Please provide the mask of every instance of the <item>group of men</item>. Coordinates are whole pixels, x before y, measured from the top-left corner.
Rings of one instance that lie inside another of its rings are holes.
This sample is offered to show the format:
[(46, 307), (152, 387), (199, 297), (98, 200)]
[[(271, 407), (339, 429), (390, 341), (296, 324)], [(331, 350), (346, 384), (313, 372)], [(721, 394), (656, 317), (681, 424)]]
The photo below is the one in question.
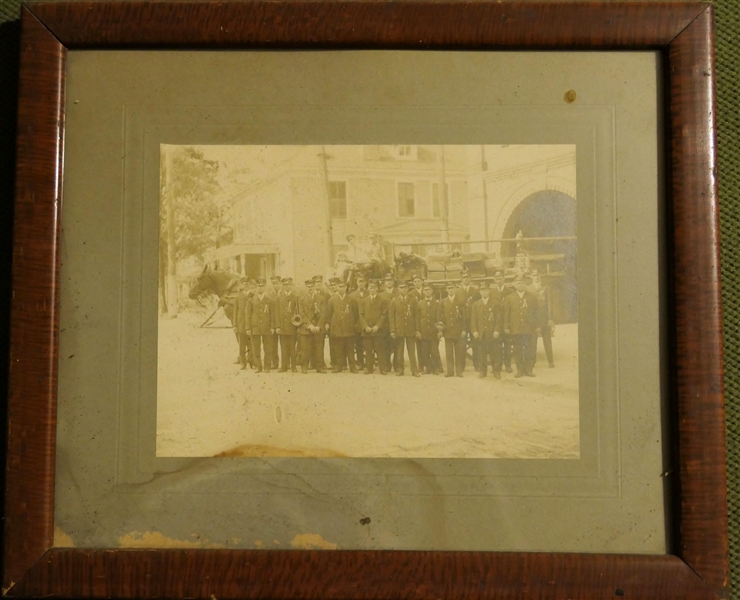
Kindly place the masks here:
[[(281, 371), (324, 373), (328, 370), (373, 373), (404, 375), (407, 356), (411, 375), (432, 374), (462, 377), (466, 367), (467, 349), (471, 348), (474, 367), (480, 377), (487, 377), (489, 365), (495, 378), (500, 378), (502, 370), (512, 373), (512, 357), (516, 370), (515, 377), (533, 376), (538, 336), (542, 338), (550, 368), (554, 366), (551, 339), (553, 331), (548, 291), (536, 271), (516, 276), (513, 286), (504, 285), (504, 271), (497, 271), (492, 284), (473, 285), (469, 273), (463, 272), (461, 280), (446, 283), (446, 296), (440, 299), (431, 283), (418, 276), (411, 281), (395, 282), (391, 274), (382, 281), (359, 277), (356, 290), (349, 294), (344, 280), (331, 278), (326, 287), (320, 274), (305, 282), (305, 291), (296, 289), (291, 278), (272, 278), (270, 291), (265, 280), (242, 279), (234, 305), (234, 328), (239, 344), (239, 362), (243, 370), (250, 366), (258, 372)], [(442, 338), (445, 346), (446, 368), (442, 365), (439, 347)], [(330, 365), (326, 365), (324, 352), (327, 335), (329, 340)]]

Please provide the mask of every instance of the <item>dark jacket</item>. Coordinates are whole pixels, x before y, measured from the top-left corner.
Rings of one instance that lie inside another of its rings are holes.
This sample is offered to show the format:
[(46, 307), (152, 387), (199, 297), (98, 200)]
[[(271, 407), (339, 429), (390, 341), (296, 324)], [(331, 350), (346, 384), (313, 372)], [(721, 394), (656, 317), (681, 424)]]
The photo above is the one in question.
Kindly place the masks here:
[(527, 291), (528, 291), (537, 297), (538, 311), (538, 327), (544, 328), (549, 326), (549, 321), (551, 320), (550, 313), (550, 300), (548, 287), (542, 285), (538, 288), (535, 288), (533, 284), (527, 287)]
[(471, 333), (478, 333), (482, 341), (493, 341), (495, 332), (500, 334), (503, 330), (503, 320), (502, 307), (500, 303), (496, 302), (493, 298), (489, 297), (487, 303), (484, 303), (483, 299), (478, 300), (473, 304), (471, 314)]
[(298, 334), (308, 334), (312, 333), (308, 328), (309, 324), (319, 327), (323, 334), (326, 321), (326, 300), (323, 295), (318, 293), (314, 295), (307, 294), (300, 298), (299, 303), (299, 315), (301, 316), (302, 324), (298, 329)]
[(422, 339), (429, 340), (437, 340), (439, 331), (437, 327), (440, 301), (433, 297), (428, 300), (424, 297), (418, 302), (419, 320), (419, 325)]
[(357, 313), (357, 306), (354, 300), (347, 295), (343, 299), (338, 293), (330, 298), (327, 304), (327, 314), (326, 319), (329, 326), (329, 333), (330, 337), (342, 337), (355, 336), (358, 318)]
[(389, 313), (390, 333), (396, 335), (396, 337), (414, 337), (419, 328), (419, 318), (417, 302), (408, 294), (404, 297), (399, 295), (390, 302), (389, 309)]
[(251, 294), (245, 291), (241, 291), (237, 295), (234, 306), (233, 321), (234, 326), (236, 329), (237, 333), (246, 333), (247, 328), (246, 313), (246, 306), (251, 298)]
[(251, 335), (271, 335), (271, 329), (275, 329), (277, 321), (277, 311), (275, 301), (265, 294), (260, 301), (259, 294), (255, 294), (246, 305), (246, 318), (247, 328), (251, 331)]
[(281, 331), (281, 335), (295, 335), (298, 329), (292, 324), (292, 320), (295, 315), (299, 313), (299, 296), (293, 292), (289, 294), (279, 294), (277, 301), (278, 316), (277, 319), (277, 326)]
[(504, 329), (509, 331), (511, 335), (519, 335), (524, 334), (531, 335), (535, 333), (535, 329), (539, 327), (538, 322), (538, 305), (537, 297), (529, 292), (525, 291), (522, 298), (516, 291), (506, 296), (503, 302), (504, 314)]
[(438, 321), (442, 324), (444, 337), (452, 339), (456, 339), (460, 337), (463, 331), (468, 331), (468, 325), (469, 321), (466, 304), (464, 296), (458, 294), (452, 297), (447, 296), (440, 302), (438, 316)]
[[(388, 312), (388, 301), (384, 298), (377, 294), (373, 300), (369, 295), (365, 296), (359, 304), (359, 323), (361, 330), (362, 336), (372, 336), (387, 335), (389, 331)], [(372, 334), (365, 331), (366, 327), (374, 327), (378, 326), (378, 331)]]

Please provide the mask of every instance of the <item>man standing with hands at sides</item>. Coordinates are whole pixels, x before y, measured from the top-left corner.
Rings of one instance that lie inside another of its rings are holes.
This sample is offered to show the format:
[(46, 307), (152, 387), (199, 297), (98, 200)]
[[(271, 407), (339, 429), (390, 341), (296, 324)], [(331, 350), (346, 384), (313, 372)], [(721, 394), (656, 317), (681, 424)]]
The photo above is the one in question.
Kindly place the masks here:
[[(423, 288), (423, 279), (418, 273), (412, 277), (413, 285), (409, 290), (409, 296), (415, 300), (419, 304), (424, 297)], [(420, 370), (423, 370), (424, 366), (424, 362), (422, 358), (422, 345), (419, 340), (416, 345), (417, 360)]]
[(299, 299), (293, 288), (293, 282), (292, 278), (283, 278), (281, 282), (282, 284), (282, 292), (278, 295), (277, 306), (278, 311), (276, 333), (278, 334), (281, 348), (280, 352), (282, 360), (282, 364), (280, 365), (279, 372), (286, 372), (289, 366), (292, 372), (297, 372), (295, 359), (297, 327), (292, 322), (293, 318), (299, 311), (298, 303)]
[(356, 304), (347, 294), (347, 283), (340, 280), (337, 284), (337, 293), (329, 299), (327, 306), (326, 327), (330, 337), (330, 345), (333, 341), (335, 356), (334, 373), (342, 372), (344, 365), (348, 360), (350, 372), (357, 373), (354, 357), (354, 339), (357, 325)]
[(257, 372), (263, 372), (263, 364), (261, 358), (261, 350), (264, 345), (264, 372), (269, 373), (271, 366), (271, 346), (277, 322), (277, 312), (274, 301), (266, 295), (266, 284), (264, 279), (258, 279), (257, 284), (257, 292), (246, 306), (246, 312), (247, 334), (251, 336), (253, 361)]
[(408, 284), (402, 281), (398, 285), (399, 295), (392, 300), (389, 309), (390, 335), (395, 344), (395, 351), (399, 366), (396, 370), (396, 376), (404, 376), (404, 345), (407, 347), (412, 376), (420, 377), (415, 349), (417, 340), (421, 339), (417, 302), (408, 293)]
[(423, 290), (424, 297), (418, 302), (419, 316), (421, 339), (419, 345), (421, 350), (419, 366), (425, 374), (439, 374), (441, 371), (441, 360), (439, 352), (439, 341), (441, 334), (437, 327), (439, 308), (439, 302), (433, 295), (433, 289), (430, 283), (423, 283)]
[[(504, 285), (504, 273), (501, 269), (494, 272), (494, 286), (491, 287), (491, 297), (494, 302), (501, 305), (503, 310), (504, 298), (508, 295), (513, 292), (513, 289)], [(512, 354), (512, 345), (510, 335), (502, 332), (500, 336), (496, 341), (500, 348), (500, 353), (502, 361), (502, 365), (508, 373), (512, 372), (511, 364)]]
[(476, 301), (472, 306), (471, 323), (471, 329), (473, 337), (479, 345), (480, 352), (479, 377), (484, 379), (487, 375), (488, 358), (490, 355), (493, 370), (493, 374), (496, 379), (500, 379), (501, 365), (501, 354), (498, 340), (503, 329), (502, 307), (490, 297), (490, 289), (489, 284), (484, 282), (480, 287), (481, 299)]
[[(538, 324), (548, 362), (549, 368), (554, 368), (554, 363), (552, 345), (552, 335), (554, 327), (554, 323), (551, 319), (550, 314), (550, 306), (549, 291), (547, 287), (542, 285), (540, 276), (538, 270), (531, 270), (532, 283), (526, 289), (538, 298)], [(537, 348), (537, 333), (532, 337), (531, 346), (531, 362), (533, 366), (536, 364)]]
[(438, 318), (438, 325), (445, 339), (445, 348), (447, 368), (445, 377), (462, 377), (466, 359), (465, 348), (465, 341), (467, 334), (466, 328), (469, 321), (465, 301), (462, 295), (457, 293), (457, 285), (450, 281), (447, 285), (447, 297), (440, 302)]
[(324, 356), (325, 323), (326, 315), (326, 300), (315, 288), (315, 280), (308, 280), (304, 283), (309, 292), (299, 300), (299, 313), (302, 323), (298, 329), (298, 334), (301, 351), (301, 372), (306, 375), (310, 364), (314, 365), (317, 373), (325, 373)]
[[(358, 275), (356, 280), (358, 288), (350, 294), (350, 298), (356, 303), (356, 310), (359, 314), (359, 310), (362, 300), (368, 296), (367, 281), (364, 275)], [(366, 360), (364, 350), (363, 339), (360, 325), (358, 319), (358, 326), (355, 338), (355, 346), (356, 364), (358, 369), (364, 369)]]
[(371, 280), (368, 284), (368, 294), (359, 302), (359, 319), (361, 332), (364, 345), (365, 365), (364, 374), (372, 374), (374, 367), (374, 355), (378, 356), (378, 364), (381, 375), (385, 375), (390, 368), (387, 344), (389, 327), (388, 322), (388, 302), (378, 294), (378, 280)]
[[(315, 292), (324, 299), (324, 302), (327, 303), (331, 295), (324, 285), (323, 276), (321, 275), (316, 275), (311, 279), (313, 279)], [(322, 351), (321, 357), (322, 363), (321, 367), (324, 371), (326, 368), (326, 362), (325, 364), (323, 349)], [(310, 368), (314, 368), (317, 366), (312, 364)]]
[(524, 375), (534, 377), (531, 359), (531, 344), (532, 336), (540, 332), (538, 325), (537, 314), (538, 310), (536, 297), (526, 290), (526, 281), (523, 275), (518, 275), (514, 282), (515, 292), (508, 295), (504, 300), (504, 331), (512, 336), (514, 356), (517, 370), (515, 377), (519, 378)]
[[(392, 300), (399, 295), (398, 289), (396, 289), (393, 275), (389, 272), (385, 277), (384, 282), (385, 288), (378, 294), (387, 301), (389, 312)], [(399, 361), (395, 351), (395, 341), (390, 338), (390, 328), (386, 339), (389, 358), (389, 360), (392, 360), (393, 369), (397, 371), (399, 367)], [(401, 360), (401, 366), (403, 363)]]
[(246, 305), (250, 298), (248, 291), (248, 283), (247, 278), (242, 278), (239, 285), (234, 307), (234, 330), (236, 333), (239, 345), (239, 361), (241, 366), (241, 370), (247, 369), (248, 361), (251, 363), (251, 352), (248, 360), (247, 355), (249, 347), (249, 337), (246, 332), (247, 331), (246, 312)]

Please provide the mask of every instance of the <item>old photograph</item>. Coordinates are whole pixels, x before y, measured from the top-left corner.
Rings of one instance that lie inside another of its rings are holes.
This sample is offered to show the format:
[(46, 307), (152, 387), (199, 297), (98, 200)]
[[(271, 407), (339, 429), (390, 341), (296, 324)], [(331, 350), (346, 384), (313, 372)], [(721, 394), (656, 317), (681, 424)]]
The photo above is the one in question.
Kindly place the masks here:
[(580, 457), (577, 250), (576, 147), (572, 145), (241, 145), (161, 145), (156, 450), (160, 457), (354, 457), (576, 459)]

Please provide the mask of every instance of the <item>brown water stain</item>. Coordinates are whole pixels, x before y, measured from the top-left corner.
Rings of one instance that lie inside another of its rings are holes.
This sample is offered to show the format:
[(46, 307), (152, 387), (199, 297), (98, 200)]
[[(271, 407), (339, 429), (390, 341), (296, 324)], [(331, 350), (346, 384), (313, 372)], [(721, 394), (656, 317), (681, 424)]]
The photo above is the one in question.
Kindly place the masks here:
[(306, 550), (314, 549), (335, 550), (339, 548), (337, 544), (329, 542), (323, 538), (320, 534), (312, 533), (307, 534), (299, 534), (295, 536), (291, 542), (291, 547)]
[(347, 457), (347, 455), (327, 448), (285, 448), (262, 445), (256, 445), (244, 444), (216, 454), (214, 457)]
[(53, 547), (57, 547), (74, 548), (75, 544), (71, 537), (60, 528), (56, 525), (54, 529)]
[(223, 544), (204, 543), (200, 541), (181, 540), (168, 537), (159, 532), (143, 532), (134, 531), (119, 538), (119, 548), (225, 548)]

